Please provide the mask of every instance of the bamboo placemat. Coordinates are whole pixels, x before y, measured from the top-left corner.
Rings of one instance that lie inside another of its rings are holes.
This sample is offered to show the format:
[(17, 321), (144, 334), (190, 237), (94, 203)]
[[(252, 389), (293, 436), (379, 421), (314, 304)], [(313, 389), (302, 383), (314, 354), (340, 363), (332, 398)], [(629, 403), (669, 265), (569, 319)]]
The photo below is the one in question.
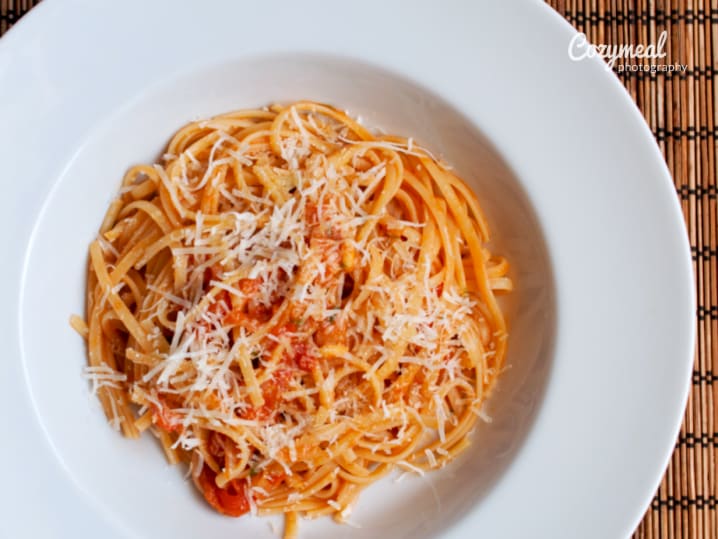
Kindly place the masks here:
[(9, 27), (13, 24), (33, 6), (39, 3), (39, 1), (27, 0), (0, 0), (0, 36), (7, 31)]
[[(689, 232), (696, 281), (698, 337), (691, 392), (676, 448), (656, 496), (634, 535), (638, 539), (675, 538), (718, 538), (716, 449), (718, 445), (718, 433), (715, 420), (718, 410), (718, 286), (716, 174), (718, 95), (715, 78), (718, 66), (718, 0), (546, 0), (594, 44), (621, 45), (657, 43), (662, 32), (667, 30), (666, 59), (620, 59), (613, 68), (644, 115), (656, 138), (671, 171)], [(0, 0), (0, 36), (35, 4), (38, 0)], [(639, 65), (685, 65), (671, 72), (639, 70)]]
[[(665, 50), (667, 57), (659, 60), (623, 59), (617, 62), (614, 70), (644, 115), (656, 138), (671, 171), (688, 229), (696, 279), (698, 337), (691, 392), (676, 447), (659, 489), (633, 537), (643, 539), (666, 538), (718, 538), (716, 461), (718, 442), (716, 419), (718, 411), (718, 282), (716, 240), (718, 229), (716, 210), (716, 168), (718, 96), (715, 79), (718, 57), (718, 0), (547, 0), (551, 5), (594, 44), (657, 44), (662, 31), (668, 32)], [(685, 71), (655, 72), (625, 69), (625, 65), (635, 66), (644, 65), (685, 65)]]

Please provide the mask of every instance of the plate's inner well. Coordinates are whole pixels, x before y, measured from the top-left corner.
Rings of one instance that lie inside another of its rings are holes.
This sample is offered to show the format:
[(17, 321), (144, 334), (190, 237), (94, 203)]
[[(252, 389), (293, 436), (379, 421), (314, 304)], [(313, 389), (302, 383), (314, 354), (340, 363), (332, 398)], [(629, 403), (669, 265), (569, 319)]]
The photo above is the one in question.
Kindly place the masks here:
[[(100, 119), (49, 195), (36, 227), (27, 261), (21, 323), (28, 378), (40, 418), (64, 467), (82, 489), (128, 528), (156, 536), (195, 537), (201, 533), (223, 538), (249, 532), (250, 536), (273, 536), (263, 520), (243, 517), (240, 521), (217, 515), (199, 499), (178, 468), (167, 467), (156, 441), (147, 433), (141, 442), (127, 441), (107, 427), (101, 408), (81, 374), (86, 356), (82, 340), (68, 325), (69, 314), (82, 313), (88, 248), (128, 166), (158, 160), (171, 134), (188, 121), (230, 110), (307, 99), (330, 103), (360, 117), (365, 124), (413, 138), (451, 164), (476, 192), (493, 231), (492, 247), (511, 261), (515, 290), (503, 303), (509, 326), (508, 367), (485, 408), (492, 423), (481, 423), (472, 436), (472, 446), (455, 463), (424, 477), (386, 478), (362, 493), (351, 519), (363, 528), (342, 527), (342, 537), (390, 536), (430, 537), (461, 516), (485, 495), (510, 463), (532, 423), (533, 413), (542, 395), (550, 363), (555, 317), (553, 283), (545, 245), (534, 214), (515, 177), (482, 134), (467, 119), (436, 96), (405, 79), (366, 64), (328, 57), (290, 56), (243, 60), (191, 73), (147, 91), (109, 117)], [(301, 524), (312, 537), (334, 537), (338, 531), (332, 522), (320, 521)], [(172, 506), (171, 516), (159, 511), (147, 511), (160, 499)], [(126, 496), (117, 484), (133, 485), (133, 496)], [(37, 338), (36, 328), (43, 328), (42, 338)]]

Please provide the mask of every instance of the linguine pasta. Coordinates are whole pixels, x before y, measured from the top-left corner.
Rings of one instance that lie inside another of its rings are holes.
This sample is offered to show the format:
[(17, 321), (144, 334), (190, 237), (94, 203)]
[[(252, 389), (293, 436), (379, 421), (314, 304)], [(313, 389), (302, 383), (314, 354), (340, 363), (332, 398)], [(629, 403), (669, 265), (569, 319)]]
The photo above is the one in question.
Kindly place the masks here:
[(90, 249), (85, 320), (73, 316), (72, 325), (87, 338), (89, 363), (86, 372), (110, 422), (132, 439), (149, 429), (160, 441), (170, 463), (188, 462), (194, 482), (212, 508), (225, 515), (285, 513), (285, 536), (296, 536), (297, 518), (330, 515), (343, 522), (362, 489), (396, 468), (418, 472), (441, 468), (468, 446), (470, 433), (502, 367), (506, 349), (506, 326), (495, 294), (511, 290), (507, 261), (487, 251), (489, 230), (475, 196), (459, 177), (408, 138), (377, 136), (336, 108), (312, 102), (235, 112), (189, 124), (174, 135), (160, 164), (135, 166), (128, 171)]

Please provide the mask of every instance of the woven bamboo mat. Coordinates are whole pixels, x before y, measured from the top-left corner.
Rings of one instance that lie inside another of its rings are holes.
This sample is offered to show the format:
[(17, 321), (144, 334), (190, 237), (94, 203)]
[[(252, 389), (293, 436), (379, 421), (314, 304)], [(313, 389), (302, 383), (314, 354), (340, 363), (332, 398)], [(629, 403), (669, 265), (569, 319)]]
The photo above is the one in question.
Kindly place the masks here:
[[(718, 98), (716, 79), (718, 56), (718, 0), (546, 0), (595, 45), (645, 44), (658, 43), (662, 32), (667, 31), (666, 58), (656, 60), (622, 59), (615, 64), (614, 70), (644, 115), (655, 136), (671, 171), (689, 232), (696, 281), (698, 337), (691, 394), (675, 450), (660, 487), (634, 537), (640, 539), (671, 538), (718, 538), (716, 449), (718, 445), (716, 418), (718, 411), (718, 276), (717, 238), (718, 232), (716, 173)], [(35, 4), (37, 0), (0, 0), (0, 36)], [(641, 66), (657, 64), (686, 66), (667, 72), (647, 70)]]
[[(716, 249), (718, 229), (716, 209), (716, 171), (718, 100), (715, 78), (718, 58), (718, 0), (547, 0), (551, 5), (594, 44), (644, 44), (657, 43), (662, 32), (667, 31), (666, 58), (648, 61), (638, 59), (617, 61), (614, 70), (644, 115), (656, 138), (671, 171), (688, 229), (696, 279), (698, 336), (691, 392), (676, 448), (658, 491), (633, 537), (642, 539), (665, 538), (718, 538), (716, 455), (718, 444), (716, 417), (718, 410), (718, 274)], [(685, 71), (657, 72), (638, 70), (641, 64), (685, 65)]]

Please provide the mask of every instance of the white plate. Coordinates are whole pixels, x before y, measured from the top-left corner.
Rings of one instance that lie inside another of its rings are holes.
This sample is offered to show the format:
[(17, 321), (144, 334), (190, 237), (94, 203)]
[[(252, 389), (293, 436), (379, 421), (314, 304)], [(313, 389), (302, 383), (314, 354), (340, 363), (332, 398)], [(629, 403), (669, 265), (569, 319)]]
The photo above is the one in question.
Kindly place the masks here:
[(322, 2), (177, 2), (46, 0), (0, 41), (0, 155), (5, 210), (0, 218), (4, 258), (0, 271), (4, 359), (0, 393), (5, 429), (0, 452), (5, 468), (0, 507), (0, 535), (16, 537), (273, 537), (263, 518), (230, 519), (214, 514), (183, 479), (181, 469), (167, 467), (153, 440), (128, 441), (111, 431), (80, 375), (85, 350), (66, 322), (70, 313), (82, 311), (86, 248), (128, 165), (156, 158), (174, 130), (191, 119), (236, 108), (304, 98), (328, 101), (361, 115), (367, 123), (412, 136), (445, 156), (474, 187), (489, 214), (497, 248), (512, 260), (517, 289), (507, 302), (511, 328), (507, 371), (489, 405), (494, 422), (478, 427), (471, 451), (444, 471), (396, 483), (387, 479), (365, 491), (352, 518), (363, 528), (339, 528), (327, 521), (300, 523), (304, 537), (515, 537), (619, 537), (633, 531), (657, 486), (675, 440), (687, 393), (694, 339), (691, 265), (684, 225), (667, 169), (646, 125), (619, 82), (595, 59), (572, 63), (566, 51), (574, 30), (540, 2), (444, 2), (326, 4)]

